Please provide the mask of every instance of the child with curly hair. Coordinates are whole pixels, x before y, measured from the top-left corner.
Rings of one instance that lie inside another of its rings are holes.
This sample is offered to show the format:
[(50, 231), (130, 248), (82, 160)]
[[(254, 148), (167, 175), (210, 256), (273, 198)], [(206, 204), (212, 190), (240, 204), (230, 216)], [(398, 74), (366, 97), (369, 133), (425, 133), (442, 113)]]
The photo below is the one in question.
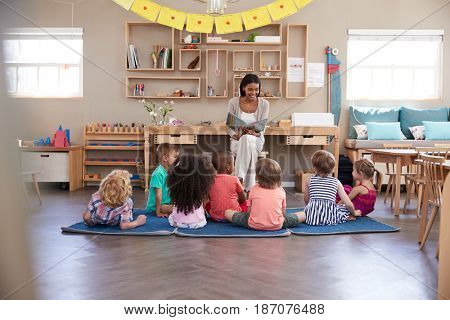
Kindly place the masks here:
[(225, 215), (226, 219), (234, 224), (248, 228), (258, 230), (279, 230), (282, 228), (294, 227), (305, 220), (305, 216), (303, 212), (298, 212), (290, 214), (286, 213), (286, 194), (284, 190), (281, 186), (281, 169), (279, 165), (276, 161), (269, 159), (260, 159), (256, 164), (256, 179), (258, 183), (250, 190), (248, 202), (250, 207), (248, 212), (236, 212), (232, 210), (226, 210)]
[[(373, 162), (367, 159), (362, 159), (355, 161), (352, 174), (354, 181), (356, 181), (356, 186), (352, 188), (351, 186), (345, 185), (344, 189), (356, 209), (361, 211), (361, 215), (365, 216), (374, 211), (375, 204), (377, 196), (377, 191), (373, 183), (373, 180), (376, 170)], [(337, 197), (337, 201), (341, 203), (340, 199), (341, 198)]]
[(215, 172), (212, 166), (207, 163), (202, 157), (190, 154), (186, 154), (181, 156), (178, 161), (170, 168), (167, 180), (167, 184), (174, 208), (168, 219), (171, 226), (181, 228), (186, 228), (195, 229), (204, 227), (207, 223), (203, 203), (207, 200), (210, 189), (214, 181)]
[[(330, 153), (323, 150), (319, 150), (314, 153), (312, 159), (312, 163), (314, 174), (306, 184), (306, 190), (304, 196), (304, 200), (306, 204), (305, 212), (306, 216), (306, 224), (313, 225), (334, 225), (345, 222), (348, 220), (354, 220), (356, 216), (361, 216), (361, 212), (355, 209), (353, 204), (350, 200), (345, 192), (343, 187), (339, 180), (332, 176), (336, 162), (334, 156)], [(336, 197), (337, 193), (341, 199), (344, 205), (336, 204)]]
[(103, 179), (100, 185), (99, 190), (92, 195), (86, 211), (83, 214), (83, 219), (86, 225), (93, 226), (98, 224), (103, 225), (119, 225), (121, 229), (131, 229), (142, 225), (146, 223), (146, 215), (139, 215), (135, 221), (133, 221), (132, 208), (133, 210), (133, 202), (131, 198), (132, 190), (130, 179), (132, 174), (125, 170), (114, 170)]

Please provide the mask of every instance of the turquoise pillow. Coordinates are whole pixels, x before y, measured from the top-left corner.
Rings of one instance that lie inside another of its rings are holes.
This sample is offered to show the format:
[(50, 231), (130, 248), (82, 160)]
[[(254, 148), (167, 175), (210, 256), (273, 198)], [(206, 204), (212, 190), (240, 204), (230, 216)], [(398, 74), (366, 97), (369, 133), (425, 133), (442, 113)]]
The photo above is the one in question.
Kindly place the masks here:
[(440, 122), (423, 121), (423, 122), (425, 129), (425, 134), (426, 140), (450, 140), (450, 121)]
[(404, 137), (401, 130), (399, 122), (384, 123), (372, 122), (367, 122), (368, 140), (403, 140)]
[(442, 122), (448, 121), (449, 112), (447, 107), (440, 107), (429, 109), (418, 109), (403, 107), (401, 107), (400, 112), (400, 122), (402, 131), (408, 139), (414, 139), (414, 138), (409, 129), (410, 127), (421, 126), (423, 125), (423, 121)]
[(349, 125), (348, 138), (353, 139), (357, 139), (357, 134), (354, 128), (355, 125), (365, 124), (368, 122), (398, 122), (399, 118), (400, 108), (396, 107), (392, 108), (363, 107), (362, 107), (350, 106), (349, 111)]

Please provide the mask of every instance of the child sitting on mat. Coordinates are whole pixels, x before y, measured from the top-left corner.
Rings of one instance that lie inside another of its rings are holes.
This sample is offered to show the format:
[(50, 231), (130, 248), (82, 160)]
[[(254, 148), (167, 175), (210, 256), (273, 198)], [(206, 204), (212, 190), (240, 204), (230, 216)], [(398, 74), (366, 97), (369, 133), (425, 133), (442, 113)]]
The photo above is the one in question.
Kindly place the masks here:
[(174, 205), (173, 210), (168, 219), (171, 226), (181, 228), (186, 228), (195, 229), (204, 227), (207, 223), (204, 210), (203, 203), (207, 198), (211, 187), (214, 181), (215, 172), (212, 166), (203, 159), (202, 157), (190, 154), (186, 154), (181, 156), (178, 162), (170, 168), (167, 180), (167, 184), (169, 188), (170, 196)]
[(256, 179), (258, 183), (250, 189), (248, 202), (249, 208), (249, 212), (237, 212), (233, 210), (226, 210), (225, 215), (226, 219), (234, 224), (257, 230), (279, 230), (282, 228), (294, 227), (305, 220), (305, 216), (303, 212), (299, 212), (291, 214), (286, 213), (286, 194), (283, 188), (281, 188), (281, 169), (279, 165), (276, 161), (269, 159), (260, 159), (256, 164)]
[[(330, 153), (323, 150), (319, 150), (314, 153), (312, 159), (312, 164), (315, 175), (311, 176), (310, 180), (306, 184), (304, 198), (306, 205), (305, 211), (306, 217), (306, 223), (310, 225), (334, 225), (345, 222), (348, 220), (354, 220), (356, 216), (361, 216), (361, 212), (355, 209), (353, 204), (346, 194), (342, 185), (337, 179), (332, 176), (335, 166), (335, 157)], [(339, 195), (344, 205), (336, 204), (336, 195)]]
[(209, 202), (205, 206), (205, 210), (209, 213), (212, 220), (219, 222), (225, 222), (225, 210), (229, 209), (235, 212), (246, 212), (247, 210), (246, 198), (243, 187), (238, 178), (232, 175), (234, 171), (234, 155), (230, 152), (222, 152), (224, 153), (215, 154), (212, 161), (217, 174), (215, 178), (214, 183), (211, 188), (209, 198)]
[(83, 214), (83, 219), (86, 225), (93, 226), (98, 224), (103, 225), (119, 225), (121, 229), (129, 229), (137, 227), (146, 223), (146, 215), (139, 215), (135, 221), (133, 221), (132, 208), (133, 210), (133, 202), (131, 198), (132, 190), (130, 179), (131, 175), (128, 171), (122, 170), (113, 170), (107, 177), (103, 179), (100, 185), (99, 190), (92, 195), (86, 211)]
[[(356, 209), (361, 211), (361, 215), (364, 216), (374, 211), (374, 208), (377, 196), (377, 192), (375, 187), (372, 181), (375, 173), (375, 168), (374, 163), (367, 159), (360, 159), (355, 162), (353, 168), (353, 173), (352, 171), (353, 178), (356, 182), (356, 186), (352, 188), (351, 186), (345, 185), (344, 189)], [(338, 195), (337, 200), (340, 204), (341, 202)]]
[(179, 146), (166, 143), (158, 145), (157, 151), (157, 155), (159, 163), (159, 166), (153, 171), (150, 182), (150, 187), (146, 211), (150, 211), (155, 212), (157, 217), (168, 217), (173, 208), (166, 181), (169, 167), (176, 161), (180, 154)]

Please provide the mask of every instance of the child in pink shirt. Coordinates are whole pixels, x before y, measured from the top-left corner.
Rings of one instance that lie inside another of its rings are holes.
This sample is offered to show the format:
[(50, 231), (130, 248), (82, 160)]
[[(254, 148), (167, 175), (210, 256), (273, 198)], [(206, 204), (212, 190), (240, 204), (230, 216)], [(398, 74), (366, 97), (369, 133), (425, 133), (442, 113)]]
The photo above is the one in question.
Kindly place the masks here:
[(250, 212), (236, 212), (232, 210), (226, 210), (225, 215), (226, 219), (234, 224), (257, 230), (278, 230), (282, 228), (294, 227), (305, 220), (305, 216), (303, 212), (298, 212), (291, 214), (286, 214), (286, 195), (284, 190), (281, 186), (281, 169), (279, 165), (276, 161), (269, 159), (260, 159), (256, 165), (256, 179), (259, 183), (250, 190), (249, 201)]
[(188, 228), (195, 229), (204, 227), (207, 223), (203, 206), (203, 202), (207, 199), (210, 189), (214, 181), (215, 172), (211, 165), (206, 163), (204, 159), (198, 156), (190, 154), (186, 154), (181, 156), (179, 160), (169, 170), (167, 180), (167, 184), (172, 202), (174, 206), (173, 210), (168, 219), (171, 226), (181, 228)]
[(236, 176), (231, 175), (234, 171), (234, 158), (231, 152), (225, 152), (214, 156), (213, 160), (213, 164), (216, 170), (216, 175), (214, 183), (211, 188), (209, 198), (209, 202), (205, 207), (211, 217), (211, 219), (217, 222), (225, 222), (225, 211), (228, 209), (238, 212), (247, 212), (246, 197), (243, 188), (239, 180)]

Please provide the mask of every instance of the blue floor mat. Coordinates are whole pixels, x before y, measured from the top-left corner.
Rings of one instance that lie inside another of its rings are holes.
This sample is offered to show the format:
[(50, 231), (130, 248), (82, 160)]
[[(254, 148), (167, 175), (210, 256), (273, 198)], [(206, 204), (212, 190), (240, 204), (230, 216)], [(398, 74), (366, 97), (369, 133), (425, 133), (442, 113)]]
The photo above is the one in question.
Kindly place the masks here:
[(360, 217), (354, 221), (350, 221), (340, 224), (336, 225), (322, 226), (312, 226), (305, 224), (300, 224), (296, 227), (288, 229), (294, 234), (297, 235), (324, 235), (343, 234), (366, 233), (372, 233), (395, 232), (401, 229), (380, 222), (372, 218), (368, 217)]
[(198, 229), (187, 229), (177, 228), (175, 232), (176, 236), (191, 237), (221, 237), (219, 238), (228, 237), (248, 237), (252, 238), (273, 237), (280, 237), (289, 236), (290, 232), (286, 229), (283, 229), (275, 231), (260, 231), (249, 229), (231, 224), (232, 223), (219, 223), (208, 221), (208, 223), (205, 227)]
[[(148, 236), (155, 236), (170, 235), (174, 234), (175, 228), (171, 226), (166, 218), (158, 218), (153, 215), (147, 213), (147, 221), (145, 225), (136, 228), (125, 230), (121, 230), (119, 226), (103, 226), (99, 225), (91, 227), (87, 226), (83, 222), (72, 225), (68, 227), (63, 227), (61, 228), (63, 232), (86, 234), (118, 235), (125, 235)], [(146, 212), (142, 210), (133, 210), (135, 217), (139, 214), (145, 214)]]

